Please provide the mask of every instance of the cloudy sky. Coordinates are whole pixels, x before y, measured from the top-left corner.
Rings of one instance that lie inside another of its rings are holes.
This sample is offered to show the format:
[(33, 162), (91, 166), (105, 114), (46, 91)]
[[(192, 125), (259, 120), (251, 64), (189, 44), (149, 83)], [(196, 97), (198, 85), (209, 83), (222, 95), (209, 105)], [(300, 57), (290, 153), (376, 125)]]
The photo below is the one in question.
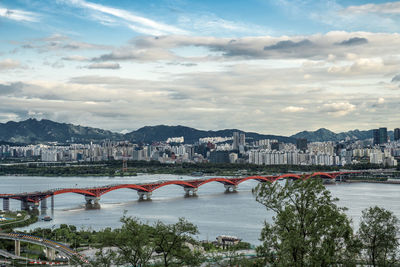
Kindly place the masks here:
[(0, 122), (18, 121), (30, 118), (42, 118), (118, 131), (133, 130), (146, 125), (182, 125), (203, 129), (216, 129), (235, 128), (263, 133), (290, 135), (302, 130), (313, 130), (324, 127), (337, 132), (355, 129), (368, 129), (384, 126), (389, 128), (400, 127), (400, 1), (322, 0), (245, 0), (241, 1), (211, 0), (120, 0), (0, 0)]

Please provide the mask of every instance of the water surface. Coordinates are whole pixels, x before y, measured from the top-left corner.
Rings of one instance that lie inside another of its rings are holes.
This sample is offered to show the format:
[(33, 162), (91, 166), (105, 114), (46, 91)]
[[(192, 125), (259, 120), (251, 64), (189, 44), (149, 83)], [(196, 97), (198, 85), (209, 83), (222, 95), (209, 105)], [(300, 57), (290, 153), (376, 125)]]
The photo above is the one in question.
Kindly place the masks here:
[[(54, 220), (50, 222), (40, 221), (24, 229), (30, 229), (38, 227), (54, 228), (61, 224), (72, 224), (80, 228), (101, 229), (107, 227), (115, 228), (121, 225), (119, 221), (125, 210), (127, 215), (137, 217), (150, 223), (160, 220), (166, 223), (176, 223), (179, 217), (183, 217), (198, 226), (200, 233), (197, 239), (204, 240), (215, 240), (216, 236), (223, 234), (237, 236), (250, 243), (257, 244), (264, 220), (271, 221), (273, 214), (256, 201), (251, 191), (258, 183), (257, 181), (247, 181), (239, 185), (238, 192), (226, 194), (222, 184), (214, 182), (203, 185), (198, 190), (197, 197), (185, 198), (183, 188), (175, 185), (166, 186), (153, 191), (152, 201), (139, 201), (136, 191), (128, 189), (116, 190), (101, 196), (101, 210), (84, 210), (84, 196), (71, 193), (55, 196)], [(142, 175), (133, 177), (46, 177), (0, 176), (0, 193), (6, 193), (29, 192), (54, 188), (98, 186), (102, 185), (124, 183), (142, 183), (160, 180), (191, 179), (194, 177), (170, 175)], [(375, 205), (382, 206), (392, 211), (400, 218), (400, 185), (356, 183), (354, 184), (346, 184), (326, 185), (332, 194), (340, 199), (339, 204), (348, 208), (347, 213), (357, 229), (362, 209)], [(20, 209), (20, 201), (10, 200), (10, 209)]]

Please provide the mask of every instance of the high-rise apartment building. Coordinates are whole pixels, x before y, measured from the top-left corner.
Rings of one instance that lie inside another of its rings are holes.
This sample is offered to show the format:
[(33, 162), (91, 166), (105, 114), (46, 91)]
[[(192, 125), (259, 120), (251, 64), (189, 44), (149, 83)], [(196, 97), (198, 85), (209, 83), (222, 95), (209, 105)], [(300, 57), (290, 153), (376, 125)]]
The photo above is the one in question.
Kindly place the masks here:
[(241, 133), (240, 136), (239, 145), (244, 146), (245, 146), (245, 133)]
[(387, 129), (386, 127), (381, 127), (381, 128), (373, 130), (373, 144), (376, 145), (380, 145), (384, 144), (388, 142), (388, 138)]
[(394, 131), (394, 141), (399, 141), (400, 139), (400, 128), (395, 128)]
[(233, 143), (232, 148), (233, 150), (237, 150), (239, 149), (240, 137), (239, 132), (234, 132), (233, 135)]
[(379, 144), (384, 144), (388, 142), (387, 128), (383, 127), (385, 128), (379, 128)]
[(380, 144), (379, 139), (379, 129), (373, 129), (373, 143), (374, 145), (378, 145)]

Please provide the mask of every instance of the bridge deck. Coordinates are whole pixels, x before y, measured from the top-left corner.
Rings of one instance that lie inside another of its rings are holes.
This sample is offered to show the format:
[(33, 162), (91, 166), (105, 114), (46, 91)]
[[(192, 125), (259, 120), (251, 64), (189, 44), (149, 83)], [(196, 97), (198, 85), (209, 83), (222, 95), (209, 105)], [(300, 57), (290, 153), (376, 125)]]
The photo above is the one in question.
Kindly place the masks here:
[(344, 172), (341, 172), (320, 172), (300, 174), (298, 173), (290, 173), (278, 175), (264, 176), (253, 176), (238, 178), (226, 178), (222, 177), (202, 179), (182, 180), (174, 180), (170, 181), (162, 180), (156, 182), (150, 183), (122, 184), (115, 184), (95, 187), (75, 188), (59, 188), (43, 191), (28, 192), (13, 194), (0, 194), (0, 198), (7, 199), (15, 199), (34, 203), (38, 203), (42, 200), (55, 195), (67, 193), (74, 193), (92, 197), (98, 197), (114, 190), (125, 188), (131, 189), (142, 192), (151, 192), (161, 187), (169, 185), (178, 185), (187, 188), (197, 188), (210, 182), (218, 182), (227, 185), (237, 186), (239, 184), (248, 180), (256, 180), (260, 182), (274, 182), (281, 179), (291, 178), (292, 179), (308, 179), (314, 177), (320, 177), (334, 179), (340, 175), (358, 174), (362, 172), (358, 171), (348, 171)]
[(52, 240), (47, 239), (40, 237), (25, 234), (21, 233), (0, 233), (0, 239), (12, 240), (16, 240), (30, 243), (35, 244), (54, 249), (56, 251), (68, 257), (69, 258), (76, 258), (86, 262), (86, 258), (85, 260), (84, 257), (65, 245)]

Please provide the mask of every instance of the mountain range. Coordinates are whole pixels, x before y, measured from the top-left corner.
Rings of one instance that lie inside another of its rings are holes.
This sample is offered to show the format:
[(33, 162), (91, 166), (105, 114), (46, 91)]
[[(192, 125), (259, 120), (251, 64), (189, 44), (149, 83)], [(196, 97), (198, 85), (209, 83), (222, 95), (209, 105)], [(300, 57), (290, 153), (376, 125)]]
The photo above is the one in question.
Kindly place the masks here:
[[(150, 143), (160, 141), (164, 141), (171, 137), (178, 137), (183, 136), (186, 143), (195, 143), (199, 138), (210, 137), (221, 137), (232, 136), (234, 132), (246, 133), (246, 138), (251, 140), (270, 139), (276, 139), (282, 142), (295, 143), (297, 138), (307, 138), (308, 141), (339, 141), (348, 138), (362, 140), (372, 138), (372, 130), (364, 131), (356, 130), (340, 133), (336, 133), (324, 128), (314, 131), (303, 131), (288, 137), (286, 136), (268, 135), (251, 132), (246, 132), (236, 129), (229, 129), (214, 131), (206, 131), (179, 125), (175, 126), (157, 125), (159, 126), (146, 126), (134, 131), (124, 134), (114, 132), (97, 128), (88, 127), (64, 123), (60, 123), (44, 119), (40, 120), (32, 119), (18, 122), (10, 121), (6, 123), (0, 123), (0, 143), (19, 143), (32, 144), (46, 142), (57, 142), (61, 143), (74, 142), (78, 143), (97, 142), (107, 139), (116, 141), (125, 140), (136, 142)], [(387, 133), (393, 138), (393, 130)]]
[[(309, 141), (316, 142), (331, 141), (335, 141), (346, 140), (347, 137), (353, 140), (357, 139), (360, 140), (370, 139), (373, 135), (372, 130), (361, 131), (359, 130), (352, 130), (347, 132), (335, 133), (325, 128), (321, 128), (315, 131), (303, 131), (293, 135), (291, 137), (296, 139), (299, 138), (305, 138)], [(393, 131), (388, 131), (388, 135), (392, 141), (393, 139)]]

